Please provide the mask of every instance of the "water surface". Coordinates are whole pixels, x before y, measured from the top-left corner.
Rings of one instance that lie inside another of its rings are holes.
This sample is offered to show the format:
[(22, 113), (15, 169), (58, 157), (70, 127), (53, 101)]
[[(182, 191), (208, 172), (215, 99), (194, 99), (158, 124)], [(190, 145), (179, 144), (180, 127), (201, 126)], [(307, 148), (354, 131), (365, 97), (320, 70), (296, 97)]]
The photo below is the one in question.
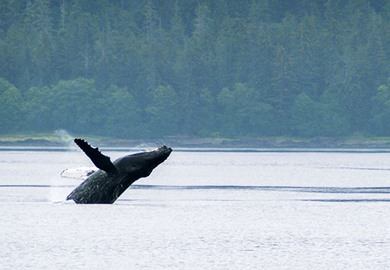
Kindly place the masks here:
[[(81, 180), (62, 178), (59, 173), (65, 169), (91, 165), (90, 161), (79, 151), (4, 149), (0, 152), (0, 269), (248, 269), (390, 269), (390, 262), (387, 254), (390, 249), (390, 155), (385, 152), (266, 152), (262, 151), (246, 152), (210, 152), (188, 151), (175, 152), (147, 178), (140, 180), (123, 194), (114, 205), (79, 205), (63, 201), (65, 197)], [(114, 159), (125, 153), (113, 150), (104, 152)]]

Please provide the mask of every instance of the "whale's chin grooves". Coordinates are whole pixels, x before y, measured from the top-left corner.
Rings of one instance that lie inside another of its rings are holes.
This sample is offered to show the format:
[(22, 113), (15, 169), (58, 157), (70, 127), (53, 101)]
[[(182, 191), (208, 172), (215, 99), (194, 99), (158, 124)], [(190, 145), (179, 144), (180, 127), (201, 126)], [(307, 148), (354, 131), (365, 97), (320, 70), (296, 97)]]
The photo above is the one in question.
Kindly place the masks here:
[(166, 160), (172, 151), (169, 147), (163, 146), (153, 151), (134, 154), (125, 156), (118, 159), (112, 163), (109, 158), (101, 153), (98, 148), (93, 148), (85, 141), (81, 139), (74, 139), (75, 143), (79, 146), (99, 169), (78, 186), (67, 196), (66, 200), (72, 200), (79, 204), (113, 204), (125, 190), (133, 183), (140, 178), (149, 176), (153, 169)]

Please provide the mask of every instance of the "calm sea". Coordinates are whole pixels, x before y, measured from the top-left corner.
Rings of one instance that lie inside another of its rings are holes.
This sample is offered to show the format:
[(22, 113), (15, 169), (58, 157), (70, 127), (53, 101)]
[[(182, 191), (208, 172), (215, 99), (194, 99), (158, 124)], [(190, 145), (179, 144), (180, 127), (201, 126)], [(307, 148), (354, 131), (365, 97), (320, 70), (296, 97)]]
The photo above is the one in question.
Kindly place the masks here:
[[(64, 169), (91, 165), (90, 160), (78, 151), (61, 151), (54, 149), (12, 149), (2, 148), (0, 155), (0, 269), (276, 269), (390, 269), (390, 153), (378, 152), (227, 152), (174, 151), (166, 162), (159, 166), (150, 177), (139, 180), (112, 205), (78, 205), (63, 200), (81, 180), (60, 177)], [(128, 153), (113, 150), (104, 152), (114, 159)]]

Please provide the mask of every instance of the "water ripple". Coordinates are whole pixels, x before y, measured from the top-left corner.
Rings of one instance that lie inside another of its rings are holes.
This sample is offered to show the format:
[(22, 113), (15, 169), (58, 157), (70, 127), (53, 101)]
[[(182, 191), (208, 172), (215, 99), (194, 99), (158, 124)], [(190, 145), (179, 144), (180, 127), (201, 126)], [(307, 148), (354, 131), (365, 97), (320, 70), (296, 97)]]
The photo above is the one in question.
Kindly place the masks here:
[[(256, 186), (234, 185), (132, 185), (130, 189), (173, 190), (248, 190), (271, 191), (299, 192), (312, 193), (346, 194), (390, 194), (390, 187), (325, 187), (303, 186)], [(76, 185), (58, 185), (36, 184), (2, 184), (0, 188), (71, 188)]]

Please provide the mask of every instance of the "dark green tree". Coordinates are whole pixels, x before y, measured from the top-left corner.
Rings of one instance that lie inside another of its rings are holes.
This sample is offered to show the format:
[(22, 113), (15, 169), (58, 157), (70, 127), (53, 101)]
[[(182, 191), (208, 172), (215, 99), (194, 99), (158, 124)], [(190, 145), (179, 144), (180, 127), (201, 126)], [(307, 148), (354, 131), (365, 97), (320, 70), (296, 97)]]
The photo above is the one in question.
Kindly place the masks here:
[(119, 88), (113, 85), (104, 92), (106, 93), (103, 97), (99, 97), (97, 104), (100, 106), (96, 110), (94, 117), (98, 123), (95, 128), (95, 133), (106, 136), (126, 138), (131, 137), (138, 137), (144, 134), (142, 129), (143, 127), (140, 116), (140, 111), (134, 97), (128, 92), (126, 88)]
[(170, 86), (158, 86), (153, 92), (152, 96), (151, 103), (147, 106), (146, 111), (148, 115), (147, 127), (150, 132), (150, 136), (155, 137), (170, 135), (176, 135), (178, 128), (178, 124), (182, 116), (178, 112), (178, 102), (179, 104), (178, 96), (175, 90)]
[(68, 81), (60, 81), (57, 85), (52, 88), (50, 98), (51, 124), (54, 129), (65, 129), (75, 133), (84, 133), (88, 134), (99, 129), (102, 116), (99, 112), (100, 111), (99, 102), (100, 95), (96, 89), (95, 81), (82, 78)]
[(234, 85), (232, 90), (225, 88), (222, 90), (218, 96), (218, 101), (222, 109), (220, 120), (222, 129), (225, 135), (237, 137), (238, 136), (244, 136), (248, 135), (253, 136), (259, 136), (270, 135), (274, 133), (275, 114), (272, 106), (261, 101), (261, 99), (256, 91), (252, 88), (247, 87), (245, 84), (238, 83)]
[(3, 78), (0, 78), (0, 134), (8, 134), (13, 132), (17, 132), (22, 126), (21, 120), (23, 119), (22, 108), (22, 99), (20, 91), (13, 85)]
[(291, 111), (291, 128), (294, 135), (305, 137), (311, 137), (324, 136), (335, 137), (344, 135), (347, 129), (347, 125), (343, 118), (342, 118), (333, 110), (331, 105), (313, 101), (308, 95), (302, 92), (295, 99)]
[(53, 50), (53, 35), (50, 5), (48, 0), (36, 0), (34, 1), (27, 1), (26, 7), (24, 11), (24, 18), (23, 27), (25, 31), (25, 36), (26, 56), (25, 63), (27, 70), (25, 79), (29, 84), (31, 86), (43, 86), (51, 83), (52, 62)]
[(381, 85), (378, 89), (376, 94), (373, 98), (373, 103), (374, 103), (371, 114), (372, 116), (370, 123), (371, 132), (377, 135), (388, 136), (390, 135), (390, 77), (386, 83), (388, 84)]
[(25, 117), (24, 119), (26, 128), (30, 131), (40, 132), (49, 132), (54, 129), (52, 115), (51, 115), (53, 107), (51, 106), (52, 101), (51, 97), (52, 93), (51, 89), (45, 86), (41, 88), (35, 87), (30, 88), (25, 95), (24, 102), (24, 113)]

